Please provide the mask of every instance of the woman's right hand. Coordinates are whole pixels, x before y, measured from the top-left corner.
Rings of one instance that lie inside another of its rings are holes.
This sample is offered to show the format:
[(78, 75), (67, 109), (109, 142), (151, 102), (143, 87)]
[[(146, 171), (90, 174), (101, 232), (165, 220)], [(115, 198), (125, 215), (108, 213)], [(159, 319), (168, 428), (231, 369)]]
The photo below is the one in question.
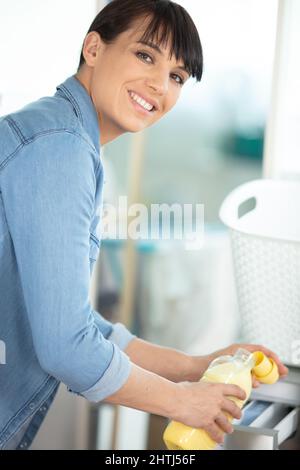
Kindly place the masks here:
[(242, 401), (246, 399), (246, 393), (239, 387), (234, 385), (215, 383), (201, 381), (199, 382), (182, 382), (177, 384), (177, 398), (174, 402), (176, 409), (172, 418), (177, 421), (194, 428), (201, 428), (208, 432), (212, 439), (218, 443), (223, 443), (224, 439), (224, 433), (230, 433), (234, 431), (226, 413), (237, 419), (241, 418), (241, 410), (231, 399), (236, 398)]

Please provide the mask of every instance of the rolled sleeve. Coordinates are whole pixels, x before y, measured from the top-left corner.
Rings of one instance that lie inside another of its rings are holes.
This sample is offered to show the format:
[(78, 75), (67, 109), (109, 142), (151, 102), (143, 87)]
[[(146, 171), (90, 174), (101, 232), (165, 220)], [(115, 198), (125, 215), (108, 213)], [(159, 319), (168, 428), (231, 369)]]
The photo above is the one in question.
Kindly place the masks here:
[(124, 351), (132, 340), (138, 336), (132, 334), (124, 325), (120, 323), (115, 323), (117, 324), (113, 324), (113, 330), (111, 334), (109, 335), (108, 340), (116, 344), (120, 349)]
[(99, 402), (118, 391), (125, 384), (129, 377), (131, 371), (132, 365), (127, 355), (120, 350), (117, 346), (113, 345), (114, 350), (113, 355), (111, 362), (109, 366), (104, 373), (102, 377), (98, 380), (96, 384), (89, 389), (79, 394), (91, 402)]

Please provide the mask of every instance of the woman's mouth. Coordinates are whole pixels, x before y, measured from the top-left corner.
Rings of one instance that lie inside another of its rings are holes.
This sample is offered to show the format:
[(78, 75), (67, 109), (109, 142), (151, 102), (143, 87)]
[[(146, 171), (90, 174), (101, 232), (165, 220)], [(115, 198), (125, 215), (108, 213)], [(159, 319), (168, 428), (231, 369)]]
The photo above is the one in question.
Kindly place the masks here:
[(152, 112), (156, 109), (154, 105), (150, 103), (145, 100), (140, 96), (136, 93), (132, 91), (129, 91), (129, 94), (132, 101), (135, 106), (138, 110), (146, 112), (147, 114)]

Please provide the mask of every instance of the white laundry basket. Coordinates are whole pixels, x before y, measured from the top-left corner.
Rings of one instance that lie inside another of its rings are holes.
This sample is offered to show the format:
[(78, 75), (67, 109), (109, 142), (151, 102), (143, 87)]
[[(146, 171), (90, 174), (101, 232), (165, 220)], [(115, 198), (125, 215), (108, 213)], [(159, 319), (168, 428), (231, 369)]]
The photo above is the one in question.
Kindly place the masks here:
[(225, 199), (220, 210), (221, 221), (230, 228), (235, 275), (242, 329), (242, 341), (262, 344), (276, 351), (285, 363), (289, 365), (300, 366), (300, 183), (287, 181), (265, 180), (257, 180), (245, 184), (237, 188)]

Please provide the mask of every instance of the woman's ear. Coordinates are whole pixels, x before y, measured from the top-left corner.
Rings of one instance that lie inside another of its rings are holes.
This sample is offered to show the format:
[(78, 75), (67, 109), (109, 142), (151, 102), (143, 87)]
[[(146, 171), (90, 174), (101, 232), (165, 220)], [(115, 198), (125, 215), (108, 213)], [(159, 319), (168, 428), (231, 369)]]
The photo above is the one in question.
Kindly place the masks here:
[(97, 32), (93, 31), (89, 33), (88, 34), (84, 41), (83, 51), (83, 55), (85, 60), (86, 65), (91, 67), (94, 68), (96, 64), (99, 54), (103, 46), (103, 43), (100, 36)]

